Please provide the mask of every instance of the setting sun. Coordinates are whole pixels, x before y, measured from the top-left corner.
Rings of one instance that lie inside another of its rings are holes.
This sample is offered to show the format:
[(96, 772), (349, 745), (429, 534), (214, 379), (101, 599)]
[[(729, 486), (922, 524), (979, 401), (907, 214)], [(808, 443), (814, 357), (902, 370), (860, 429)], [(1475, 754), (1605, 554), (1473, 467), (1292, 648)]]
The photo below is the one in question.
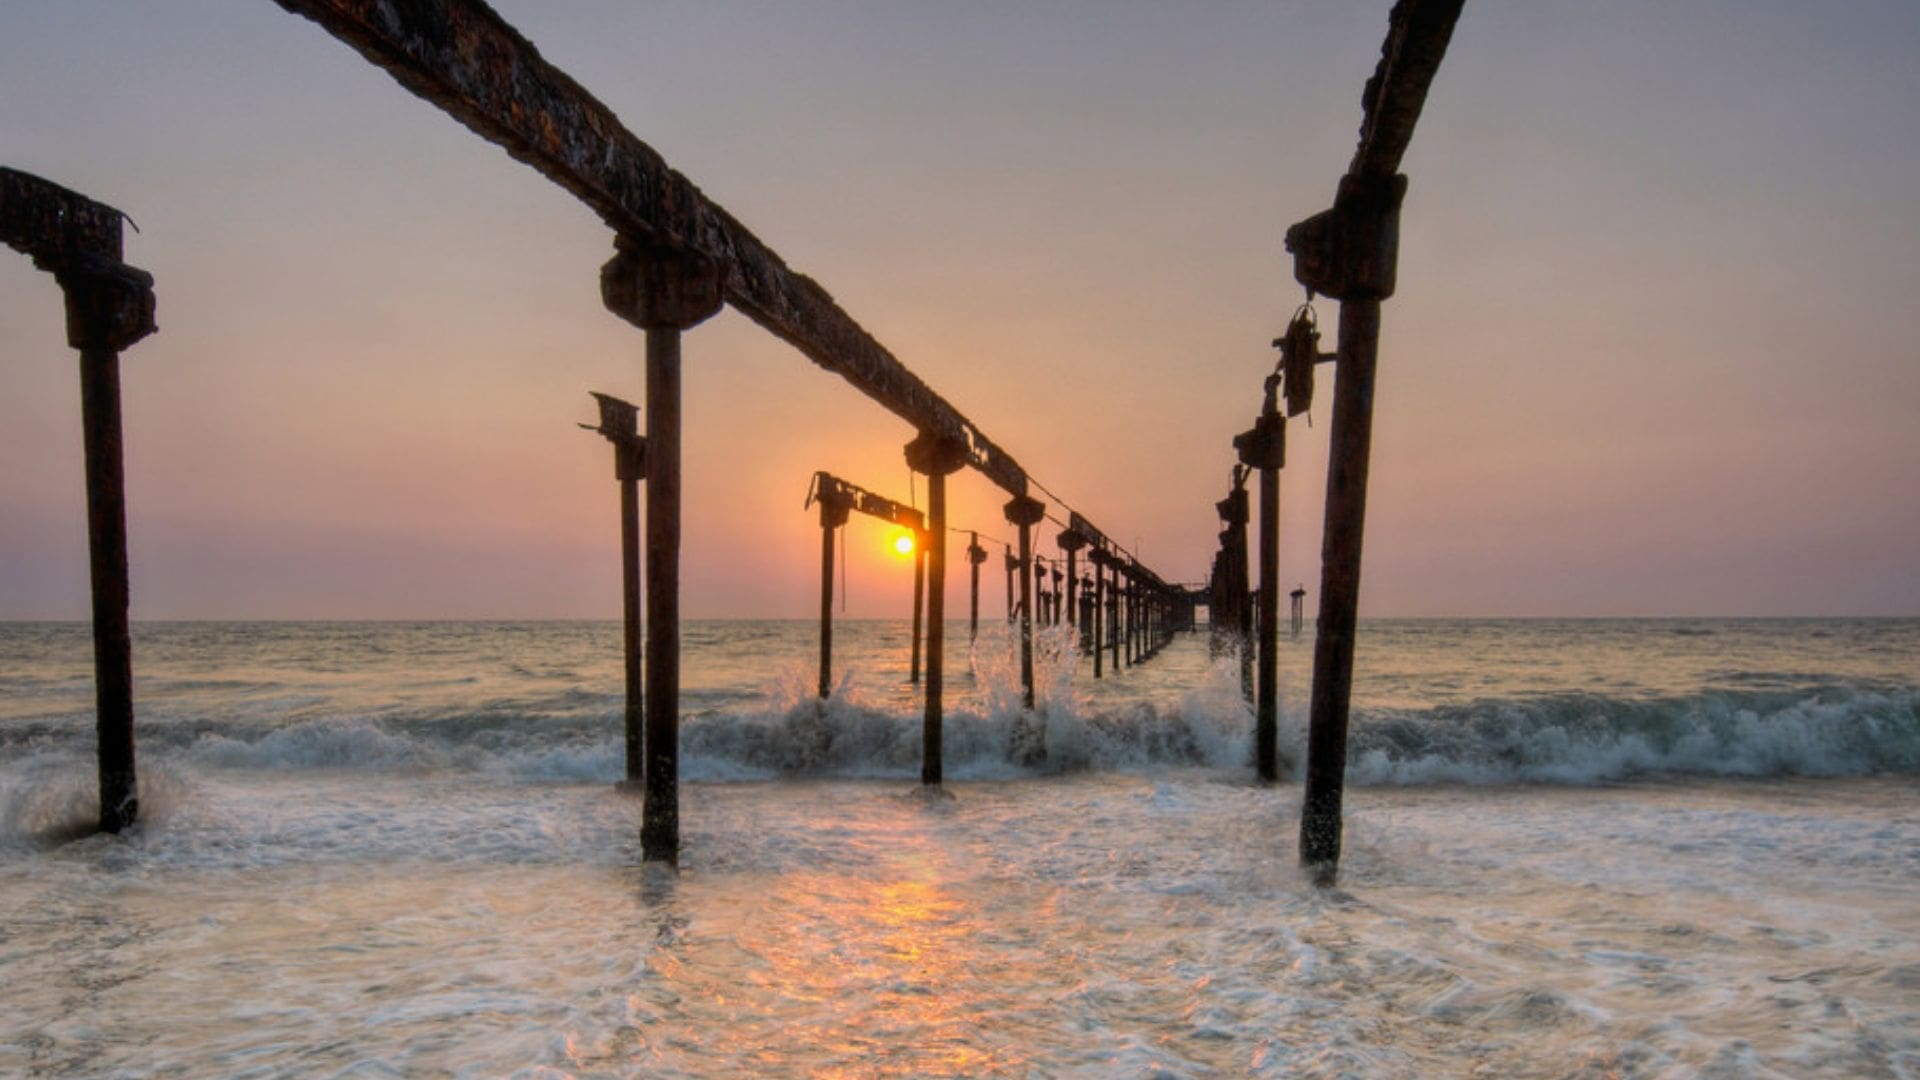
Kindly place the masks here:
[(915, 542), (911, 533), (902, 533), (895, 537), (892, 543), (893, 550), (898, 554), (903, 556), (913, 554), (915, 546)]

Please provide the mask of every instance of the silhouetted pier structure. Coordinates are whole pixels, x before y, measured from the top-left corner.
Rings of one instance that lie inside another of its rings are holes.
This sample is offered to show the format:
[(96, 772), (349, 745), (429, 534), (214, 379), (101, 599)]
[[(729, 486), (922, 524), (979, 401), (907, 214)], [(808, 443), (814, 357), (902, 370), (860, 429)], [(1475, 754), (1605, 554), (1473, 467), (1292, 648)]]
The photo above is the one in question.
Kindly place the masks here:
[[(1034, 707), (1032, 640), (1036, 592), (1051, 599), (1048, 619), (1074, 621), (1075, 553), (1086, 548), (1093, 594), (1082, 615), (1098, 678), (1153, 655), (1195, 600), (1072, 513), (1065, 573), (1053, 566), (1050, 591), (1037, 581), (1032, 528), (1047, 516), (1027, 470), (867, 333), (814, 281), (800, 274), (677, 171), (480, 0), (275, 0), (284, 8), (313, 20), (417, 94), (574, 194), (612, 228), (615, 253), (600, 271), (604, 306), (645, 332), (645, 435), (633, 405), (603, 396), (601, 432), (616, 444), (616, 476), (621, 480), (628, 703), (628, 778), (644, 773), (642, 848), (647, 860), (675, 860), (678, 850), (679, 599), (682, 335), (729, 304), (906, 421), (916, 434), (905, 450), (911, 469), (928, 476), (927, 573), (927, 783), (939, 783), (946, 476), (966, 466), (1009, 494), (1005, 515), (1019, 529), (1019, 557), (1007, 552), (1009, 615), (1018, 619), (1025, 704)], [(1394, 292), (1400, 208), (1407, 180), (1397, 172), (1464, 0), (1396, 0), (1379, 62), (1364, 91), (1359, 145), (1329, 209), (1294, 225), (1285, 236), (1298, 282), (1341, 303), (1300, 859), (1319, 882), (1334, 880), (1340, 853), (1342, 795), (1381, 305)], [(118, 353), (154, 330), (152, 277), (121, 262), (121, 213), (27, 174), (0, 169), (0, 238), (54, 274), (65, 292), (69, 342), (81, 352), (98, 712), (101, 828), (116, 832), (137, 819)], [(1271, 777), (1277, 596), (1278, 476), (1285, 443), (1272, 378), (1258, 422), (1243, 437), (1207, 597), (1218, 633), (1237, 636), (1243, 666), (1259, 655), (1259, 773)], [(1250, 648), (1253, 608), (1246, 553), (1246, 479), (1261, 472), (1260, 642)], [(1279, 377), (1291, 415), (1307, 407), (1319, 352), (1294, 343), (1290, 326)], [(647, 482), (644, 538), (635, 524), (639, 480)], [(985, 551), (969, 544), (977, 627), (977, 571)], [(636, 712), (644, 712), (644, 739), (636, 739)]]
[(851, 513), (856, 511), (911, 531), (914, 543), (915, 573), (911, 671), (910, 682), (919, 682), (919, 650), (924, 589), (924, 557), (929, 538), (928, 518), (919, 510), (822, 471), (816, 471), (803, 510), (818, 504), (821, 532), (820, 653), (817, 694), (823, 700), (830, 696), (832, 685), (832, 600), (834, 584), (834, 532), (847, 524)]
[(135, 755), (124, 458), (119, 353), (157, 330), (152, 275), (123, 262), (122, 212), (23, 171), (0, 167), (0, 242), (30, 256), (37, 268), (52, 273), (64, 293), (68, 345), (79, 351), (95, 666), (99, 828), (115, 834), (137, 821), (139, 807)]
[(599, 425), (578, 425), (604, 436), (613, 446), (615, 476), (620, 485), (623, 637), (625, 782), (630, 787), (642, 784), (645, 768), (644, 701), (641, 656), (643, 629), (641, 615), (640, 544), (637, 486), (646, 469), (646, 439), (639, 434), (637, 406), (603, 393), (593, 392), (600, 414)]

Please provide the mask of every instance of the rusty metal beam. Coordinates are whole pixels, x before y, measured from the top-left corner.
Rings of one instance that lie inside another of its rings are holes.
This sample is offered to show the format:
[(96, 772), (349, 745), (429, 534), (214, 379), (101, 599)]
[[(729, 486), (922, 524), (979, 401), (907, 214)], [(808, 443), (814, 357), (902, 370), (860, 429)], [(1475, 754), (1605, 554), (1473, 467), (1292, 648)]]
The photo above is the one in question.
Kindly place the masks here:
[(697, 252), (719, 264), (726, 302), (922, 431), (960, 440), (968, 449), (969, 464), (1011, 494), (1025, 496), (1028, 477), (1016, 461), (874, 339), (814, 280), (796, 272), (746, 228), (622, 125), (610, 109), (540, 56), (535, 47), (481, 0), (276, 0), (283, 8), (313, 20), (405, 86), (580, 198), (622, 237), (660, 247)]
[(30, 256), (39, 269), (58, 274), (82, 260), (93, 259), (119, 263), (122, 259), (122, 212), (36, 176), (0, 166), (0, 242)]
[(1348, 171), (1355, 176), (1389, 177), (1397, 173), (1420, 115), (1432, 81), (1440, 66), (1465, 0), (1398, 0), (1390, 13), (1388, 33), (1383, 42), (1381, 58), (1363, 90), (1363, 115), (1359, 143)]

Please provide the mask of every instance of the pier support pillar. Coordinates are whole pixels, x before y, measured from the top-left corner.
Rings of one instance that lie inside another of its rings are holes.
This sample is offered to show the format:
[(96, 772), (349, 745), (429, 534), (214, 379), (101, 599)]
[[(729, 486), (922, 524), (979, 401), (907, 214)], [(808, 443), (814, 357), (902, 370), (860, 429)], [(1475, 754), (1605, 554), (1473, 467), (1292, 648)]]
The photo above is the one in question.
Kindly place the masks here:
[(1004, 561), (1006, 574), (1006, 618), (1009, 625), (1014, 625), (1019, 617), (1019, 607), (1016, 602), (1015, 593), (1015, 574), (1022, 564), (1015, 556), (1012, 549), (1009, 545), (1005, 551)]
[(1020, 599), (1021, 608), (1020, 627), (1021, 668), (1025, 706), (1030, 710), (1035, 707), (1035, 693), (1033, 659), (1032, 569), (1033, 564), (1032, 527), (1044, 518), (1044, 504), (1026, 496), (1016, 496), (1005, 505), (1005, 513), (1009, 522), (1017, 526), (1019, 531)]
[(79, 352), (85, 468), (86, 475), (97, 709), (97, 755), (101, 830), (116, 834), (138, 820), (131, 662), (130, 607), (119, 352), (153, 331), (151, 276), (130, 267), (104, 264), (67, 270), (57, 275), (65, 293), (69, 341)]
[(1104, 607), (1106, 599), (1105, 572), (1106, 555), (1103, 549), (1094, 546), (1089, 553), (1089, 559), (1093, 566), (1093, 584), (1091, 613), (1088, 619), (1094, 666), (1094, 679), (1101, 679), (1103, 675), (1105, 644), (1102, 633), (1107, 621)]
[(1067, 622), (1079, 631), (1076, 637), (1076, 656), (1085, 649), (1086, 618), (1082, 609), (1083, 596), (1078, 565), (1078, 552), (1088, 544), (1088, 538), (1077, 530), (1070, 528), (1059, 533), (1055, 542), (1066, 553), (1065, 590), (1065, 609)]
[(620, 486), (623, 638), (625, 773), (623, 789), (640, 791), (644, 775), (644, 699), (641, 660), (642, 639), (639, 514), (637, 486), (645, 471), (645, 441), (638, 433), (638, 408), (621, 399), (594, 391), (600, 414), (599, 426), (579, 425), (599, 433), (613, 445), (615, 477)]
[(1301, 823), (1301, 860), (1317, 880), (1332, 884), (1341, 854), (1343, 790), (1367, 486), (1380, 313), (1379, 300), (1363, 299), (1342, 301), (1323, 540), (1321, 597), (1316, 636), (1304, 802)]
[(134, 737), (124, 456), (119, 353), (157, 330), (152, 275), (122, 262), (122, 212), (38, 177), (0, 167), (0, 242), (31, 257), (37, 268), (52, 273), (64, 292), (68, 344), (79, 352), (95, 675), (99, 828), (116, 834), (136, 822), (139, 813)]
[(923, 627), (926, 593), (928, 535), (922, 533), (914, 536), (914, 584), (910, 655), (910, 684), (918, 685), (921, 679)]
[[(926, 547), (928, 562), (927, 650), (923, 729), (922, 785), (941, 785), (943, 778), (943, 708), (946, 541), (946, 477), (968, 463), (967, 447), (957, 441), (924, 434), (907, 445), (906, 456), (910, 468), (928, 477), (928, 522)], [(976, 597), (975, 607), (977, 619), (977, 561), (974, 562)]]
[(646, 555), (646, 680), (653, 690), (646, 703), (647, 755), (641, 836), (644, 860), (676, 862), (679, 849), (678, 753), (679, 691), (679, 563), (681, 532), (681, 333), (717, 313), (722, 305), (718, 265), (692, 254), (647, 248), (621, 237), (616, 239), (617, 254), (602, 268), (602, 298), (610, 311), (646, 331), (647, 488)]
[(971, 533), (967, 555), (970, 573), (969, 642), (977, 641), (979, 611), (979, 589), (980, 567), (987, 559), (987, 552), (980, 546), (977, 531)]
[(1278, 410), (1278, 375), (1266, 380), (1263, 409), (1254, 427), (1233, 440), (1242, 465), (1258, 471), (1260, 528), (1257, 643), (1256, 768), (1260, 780), (1271, 783), (1278, 778), (1277, 729), (1278, 692), (1277, 685), (1279, 475), (1284, 464), (1285, 418)]
[(822, 702), (830, 697), (832, 685), (832, 600), (834, 580), (835, 531), (845, 525), (850, 515), (850, 500), (836, 488), (819, 493), (821, 531), (820, 657), (817, 692)]

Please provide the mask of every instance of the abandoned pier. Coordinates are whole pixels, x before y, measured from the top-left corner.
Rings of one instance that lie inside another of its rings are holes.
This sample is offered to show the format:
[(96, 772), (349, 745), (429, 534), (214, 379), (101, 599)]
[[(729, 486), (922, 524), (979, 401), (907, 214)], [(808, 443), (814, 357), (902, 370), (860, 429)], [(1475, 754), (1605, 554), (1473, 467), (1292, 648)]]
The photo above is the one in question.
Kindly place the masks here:
[[(1006, 608), (1017, 626), (1025, 706), (1033, 711), (1035, 627), (1069, 625), (1099, 679), (1148, 661), (1206, 605), (1218, 648), (1237, 650), (1254, 715), (1257, 777), (1278, 779), (1279, 474), (1285, 463), (1286, 421), (1311, 405), (1316, 367), (1333, 364), (1333, 402), (1299, 858), (1318, 882), (1332, 883), (1340, 860), (1342, 797), (1382, 302), (1393, 295), (1405, 177), (1398, 172), (1464, 0), (1399, 0), (1392, 7), (1378, 65), (1363, 87), (1359, 144), (1326, 209), (1289, 228), (1285, 246), (1308, 301), (1292, 315), (1248, 431), (1221, 437), (1233, 453), (1212, 574), (1201, 587), (1172, 583), (1051, 492), (1029, 470), (862, 328), (821, 285), (801, 274), (667, 162), (481, 0), (276, 0), (356, 50), (411, 91), (571, 193), (610, 227), (614, 253), (598, 273), (603, 305), (644, 333), (645, 400), (634, 404), (600, 393), (597, 432), (611, 442), (620, 497), (626, 704), (626, 781), (641, 791), (644, 858), (672, 862), (680, 851), (679, 798), (682, 349), (688, 333), (729, 305), (912, 426), (904, 461), (926, 481), (925, 511), (824, 471), (813, 473), (806, 501), (821, 526), (819, 695), (831, 693), (835, 535), (856, 512), (911, 531), (914, 547), (912, 679), (923, 689), (923, 783), (941, 784), (946, 585), (950, 537), (963, 536), (970, 581), (969, 626), (977, 631), (981, 568), (990, 558), (980, 539), (1001, 524), (948, 521), (946, 478), (970, 468), (1004, 491)], [(57, 279), (65, 298), (68, 341), (80, 355), (97, 699), (100, 828), (115, 833), (138, 821), (119, 355), (156, 329), (154, 277), (122, 261), (121, 212), (33, 175), (0, 168), (0, 238)], [(1336, 347), (1322, 352), (1315, 297), (1338, 303)], [(1291, 632), (1302, 629), (1304, 587), (1291, 592)], [(1257, 559), (1249, 560), (1254, 514), (1257, 501)]]

